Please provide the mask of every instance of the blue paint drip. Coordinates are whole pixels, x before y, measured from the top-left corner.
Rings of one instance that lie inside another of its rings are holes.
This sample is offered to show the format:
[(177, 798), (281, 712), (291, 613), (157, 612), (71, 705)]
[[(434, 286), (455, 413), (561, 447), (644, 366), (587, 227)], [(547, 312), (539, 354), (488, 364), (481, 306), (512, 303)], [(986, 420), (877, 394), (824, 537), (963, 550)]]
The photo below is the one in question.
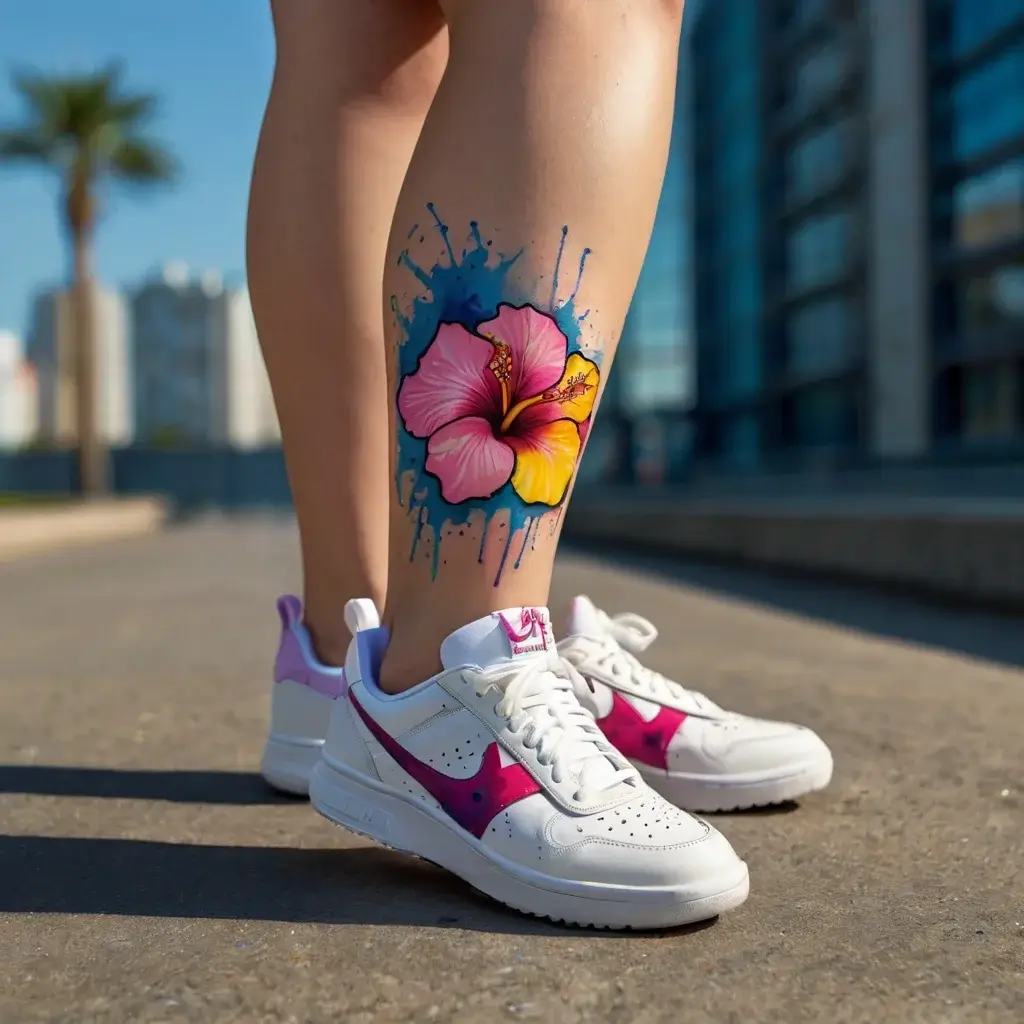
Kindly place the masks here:
[(441, 235), (447, 249), (452, 266), (457, 262), (455, 256), (449, 237), (449, 230), (447, 225), (443, 223), (440, 217), (437, 213), (433, 203), (427, 203), (427, 209), (431, 214), (435, 221), (436, 227)]
[[(510, 523), (509, 530), (506, 539), (502, 554), (493, 584), (495, 587), (499, 585), (502, 574), (503, 574), (514, 534)], [(527, 519), (527, 524), (529, 523), (529, 519)]]
[(557, 255), (553, 273), (549, 307), (553, 312), (555, 309), (556, 298), (559, 279), (559, 274), (568, 232), (568, 226), (563, 226)]
[[(477, 250), (482, 250), (484, 246), (478, 223), (476, 220), (470, 222), (470, 236)], [(468, 254), (469, 250), (463, 248), (462, 255), (462, 259), (464, 262)], [(489, 241), (487, 244), (490, 245)]]
[(400, 262), (410, 269), (421, 283), (428, 287), (431, 285), (431, 278), (429, 274), (415, 263), (411, 259), (406, 252), (403, 252), (400, 258)]
[[(524, 250), (507, 257), (489, 251), (477, 224), (472, 221), (466, 247), (458, 260), (449, 239), (449, 229), (436, 212), (432, 203), (427, 206), (444, 241), (451, 262), (439, 262), (428, 271), (418, 265), (403, 251), (400, 260), (424, 287), (424, 293), (414, 299), (410, 315), (403, 315), (394, 296), (390, 304), (400, 333), (398, 357), (400, 379), (415, 371), (424, 352), (433, 340), (441, 323), (458, 323), (474, 331), (479, 324), (496, 316), (500, 303), (522, 304), (533, 299), (509, 283), (509, 272)], [(495, 582), (500, 582), (513, 536), (533, 525), (539, 529), (540, 518), (555, 510), (543, 503), (525, 504), (509, 483), (490, 499), (451, 505), (441, 497), (438, 479), (425, 472), (426, 442), (409, 434), (398, 416), (398, 449), (394, 480), (401, 500), (403, 493), (402, 480), (411, 473), (413, 481), (409, 502), (410, 517), (415, 521), (415, 534), (409, 560), (415, 559), (424, 527), (431, 527), (434, 537), (431, 555), (433, 576), (438, 572), (443, 527), (464, 527), (475, 514), (482, 513), (482, 534), (478, 559), (482, 564), (488, 529), (495, 516), (504, 511), (509, 516), (508, 535)], [(550, 313), (568, 340), (568, 353), (582, 351), (580, 320), (572, 297)], [(563, 227), (556, 270), (565, 246), (568, 229)], [(587, 357), (596, 360), (597, 353), (587, 352)]]
[(581, 284), (587, 258), (592, 251), (589, 247), (583, 249), (579, 265), (577, 278), (572, 293), (566, 301), (569, 303), (575, 300)]
[(521, 547), (514, 563), (513, 568), (517, 569), (519, 568), (530, 537), (531, 531), (535, 529), (535, 526), (539, 519), (537, 520), (528, 520), (526, 524), (525, 531)]

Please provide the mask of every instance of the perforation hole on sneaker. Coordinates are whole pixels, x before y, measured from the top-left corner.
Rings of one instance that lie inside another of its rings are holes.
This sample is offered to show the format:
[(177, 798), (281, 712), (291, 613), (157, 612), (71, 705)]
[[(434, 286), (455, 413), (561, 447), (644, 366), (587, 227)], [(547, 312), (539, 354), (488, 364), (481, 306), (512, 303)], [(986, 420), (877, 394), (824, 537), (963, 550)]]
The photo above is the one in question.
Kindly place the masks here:
[(437, 728), (445, 730), (441, 736), (433, 730), (420, 726), (396, 738), (417, 757), (432, 767), (452, 777), (469, 777), (477, 771), (487, 748), (494, 740), (493, 734), (475, 727), (470, 731), (455, 731), (451, 716), (444, 716), (445, 721), (438, 724)]
[(702, 834), (704, 827), (690, 815), (658, 797), (645, 796), (625, 804), (614, 811), (579, 819), (573, 823), (571, 840), (568, 832), (564, 833), (564, 841), (568, 842), (588, 839), (603, 839), (608, 841), (647, 845), (652, 842), (662, 845), (672, 845), (694, 841)]
[(440, 803), (408, 776), (403, 773), (400, 776), (403, 788), (408, 794), (420, 802), (437, 810), (442, 809)]
[(477, 769), (487, 747), (494, 739), (492, 735), (476, 730), (473, 734), (457, 736), (454, 743), (441, 752), (436, 766), (454, 775), (473, 774)]

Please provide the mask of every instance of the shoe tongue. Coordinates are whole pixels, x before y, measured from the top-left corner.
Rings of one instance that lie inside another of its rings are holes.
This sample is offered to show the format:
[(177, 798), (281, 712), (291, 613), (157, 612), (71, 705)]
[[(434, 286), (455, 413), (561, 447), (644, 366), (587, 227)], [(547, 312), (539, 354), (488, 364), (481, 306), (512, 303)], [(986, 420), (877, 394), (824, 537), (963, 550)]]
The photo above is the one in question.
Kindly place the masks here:
[(440, 653), (442, 665), (447, 670), (469, 665), (483, 668), (531, 659), (556, 649), (549, 615), (547, 608), (527, 607), (515, 607), (496, 612), (474, 621), (454, 632), (441, 643)]
[[(441, 661), (445, 671), (471, 665), (481, 668), (512, 664), (550, 656), (557, 649), (547, 608), (516, 607), (497, 612), (470, 623), (456, 631), (443, 641), (440, 649)], [(592, 758), (587, 759), (586, 770), (590, 785), (600, 785), (614, 779), (617, 768), (610, 758)], [(581, 742), (586, 746), (590, 743), (584, 738)]]
[(566, 633), (570, 636), (581, 636), (602, 637), (607, 631), (601, 621), (601, 614), (599, 610), (589, 598), (583, 595), (578, 595), (571, 603), (566, 625)]

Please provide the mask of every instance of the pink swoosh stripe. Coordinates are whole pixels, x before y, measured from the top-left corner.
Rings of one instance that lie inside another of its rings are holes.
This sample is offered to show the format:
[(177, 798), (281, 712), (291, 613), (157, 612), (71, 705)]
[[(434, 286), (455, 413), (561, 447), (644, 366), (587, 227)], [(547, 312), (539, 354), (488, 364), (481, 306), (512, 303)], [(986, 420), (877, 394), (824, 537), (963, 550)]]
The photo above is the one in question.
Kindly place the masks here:
[(491, 743), (486, 749), (476, 775), (468, 778), (452, 778), (425, 764), (394, 740), (369, 714), (361, 705), (350, 689), (348, 695), (353, 706), (369, 730), (399, 766), (435, 798), (454, 821), (477, 838), (481, 838), (494, 817), (513, 804), (540, 791), (541, 787), (523, 766), (518, 763), (502, 767), (497, 742)]
[(643, 719), (639, 712), (617, 692), (613, 691), (612, 707), (609, 714), (597, 721), (609, 741), (627, 758), (651, 766), (667, 770), (667, 752), (669, 744), (687, 717), (685, 713), (663, 706), (654, 719), (649, 722)]

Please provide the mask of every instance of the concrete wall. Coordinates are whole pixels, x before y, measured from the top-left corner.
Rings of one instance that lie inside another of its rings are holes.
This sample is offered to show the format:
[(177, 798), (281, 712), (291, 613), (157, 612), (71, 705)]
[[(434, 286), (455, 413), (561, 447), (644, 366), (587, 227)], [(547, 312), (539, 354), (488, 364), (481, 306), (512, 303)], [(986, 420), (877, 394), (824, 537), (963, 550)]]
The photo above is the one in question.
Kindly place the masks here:
[(1024, 610), (1024, 501), (981, 500), (956, 502), (926, 498), (913, 499), (777, 500), (760, 503), (715, 501), (668, 502), (655, 499), (606, 499), (585, 492), (576, 494), (566, 521), (566, 537), (645, 548), (673, 556), (705, 557), (746, 563), (782, 570), (805, 572), (924, 592), (941, 597)]

